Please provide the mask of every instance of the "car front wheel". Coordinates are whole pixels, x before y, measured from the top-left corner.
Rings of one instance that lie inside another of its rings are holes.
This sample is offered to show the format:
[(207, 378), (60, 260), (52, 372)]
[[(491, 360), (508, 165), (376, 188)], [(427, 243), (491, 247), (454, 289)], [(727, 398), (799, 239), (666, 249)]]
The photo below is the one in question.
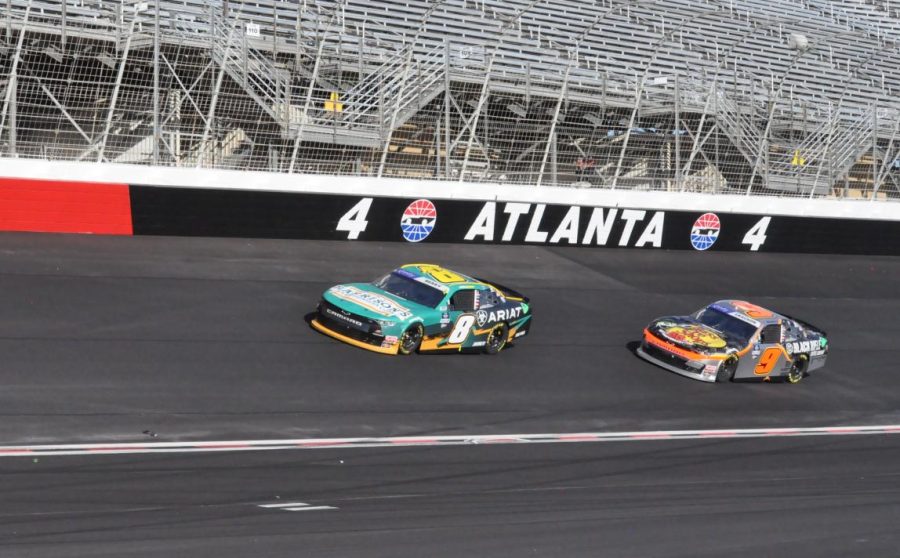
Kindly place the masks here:
[(417, 323), (410, 326), (402, 335), (399, 342), (398, 352), (403, 355), (408, 355), (414, 353), (419, 347), (424, 336), (424, 329), (421, 323)]
[(720, 366), (716, 376), (716, 382), (723, 383), (732, 381), (737, 368), (738, 360), (734, 357), (728, 357)]

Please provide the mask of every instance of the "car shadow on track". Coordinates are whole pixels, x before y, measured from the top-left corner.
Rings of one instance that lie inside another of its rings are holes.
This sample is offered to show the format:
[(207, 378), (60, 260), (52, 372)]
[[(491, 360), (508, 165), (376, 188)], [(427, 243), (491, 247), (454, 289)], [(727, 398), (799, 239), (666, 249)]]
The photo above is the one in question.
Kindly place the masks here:
[[(476, 355), (484, 355), (483, 351), (475, 349), (470, 350), (460, 351), (447, 350), (439, 351), (416, 352), (417, 355), (438, 356), (465, 355), (469, 356)], [(314, 311), (306, 314), (303, 318), (312, 331), (326, 339), (340, 343), (340, 341), (335, 340), (312, 326), (312, 321), (318, 313)], [(516, 349), (516, 344), (511, 342), (504, 347), (500, 353), (504, 353)], [(365, 351), (366, 349), (359, 347), (352, 347)]]
[(698, 381), (672, 372), (658, 366), (644, 359), (637, 354), (637, 349), (641, 346), (641, 341), (630, 341), (625, 344), (625, 348), (629, 351), (640, 364), (642, 372), (646, 370), (648, 374), (651, 373), (655, 374), (658, 373), (666, 374), (679, 381), (696, 382)]
[(625, 344), (626, 349), (628, 349), (635, 357), (640, 358), (637, 354), (637, 348), (640, 347), (640, 341), (630, 341)]

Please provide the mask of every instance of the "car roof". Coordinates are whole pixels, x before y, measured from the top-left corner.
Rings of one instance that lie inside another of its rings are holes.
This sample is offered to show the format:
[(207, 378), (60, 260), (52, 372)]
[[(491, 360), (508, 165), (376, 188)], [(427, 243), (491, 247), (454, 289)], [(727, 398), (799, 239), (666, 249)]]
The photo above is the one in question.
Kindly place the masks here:
[(757, 322), (761, 325), (767, 325), (780, 323), (785, 317), (778, 313), (746, 301), (734, 299), (727, 299), (714, 302), (710, 306), (715, 307), (729, 314), (733, 315), (737, 314), (741, 317)]
[(485, 283), (469, 276), (443, 267), (437, 264), (423, 263), (404, 264), (398, 268), (410, 274), (436, 282), (444, 288), (452, 290), (456, 290), (460, 288), (466, 288), (485, 287)]

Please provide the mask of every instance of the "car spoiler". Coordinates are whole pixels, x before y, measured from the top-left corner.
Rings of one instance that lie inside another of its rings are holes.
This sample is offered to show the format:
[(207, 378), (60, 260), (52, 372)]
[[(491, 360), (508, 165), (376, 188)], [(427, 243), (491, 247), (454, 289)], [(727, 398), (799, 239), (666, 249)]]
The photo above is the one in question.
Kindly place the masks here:
[(782, 313), (778, 313), (783, 317), (787, 318), (794, 321), (798, 323), (805, 328), (807, 328), (819, 333), (826, 338), (828, 337), (827, 333), (821, 328), (803, 320), (798, 319), (788, 315)]
[(514, 299), (518, 299), (525, 303), (529, 303), (530, 299), (517, 291), (508, 287), (504, 286), (492, 281), (489, 281), (478, 278), (474, 278), (478, 281), (492, 286), (500, 291), (505, 297)]

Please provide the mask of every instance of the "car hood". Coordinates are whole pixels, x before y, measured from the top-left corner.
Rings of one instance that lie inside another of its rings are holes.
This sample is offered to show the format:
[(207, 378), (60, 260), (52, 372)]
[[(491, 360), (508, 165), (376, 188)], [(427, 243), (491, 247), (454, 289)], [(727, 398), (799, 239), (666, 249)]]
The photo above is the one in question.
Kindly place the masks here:
[(403, 322), (432, 309), (398, 297), (384, 291), (368, 283), (340, 284), (330, 288), (323, 295), (323, 299), (332, 304), (349, 312), (374, 320)]
[(715, 330), (701, 323), (690, 316), (667, 316), (654, 320), (648, 327), (649, 331), (663, 340), (692, 351), (710, 354), (725, 353), (741, 349), (737, 343)]

